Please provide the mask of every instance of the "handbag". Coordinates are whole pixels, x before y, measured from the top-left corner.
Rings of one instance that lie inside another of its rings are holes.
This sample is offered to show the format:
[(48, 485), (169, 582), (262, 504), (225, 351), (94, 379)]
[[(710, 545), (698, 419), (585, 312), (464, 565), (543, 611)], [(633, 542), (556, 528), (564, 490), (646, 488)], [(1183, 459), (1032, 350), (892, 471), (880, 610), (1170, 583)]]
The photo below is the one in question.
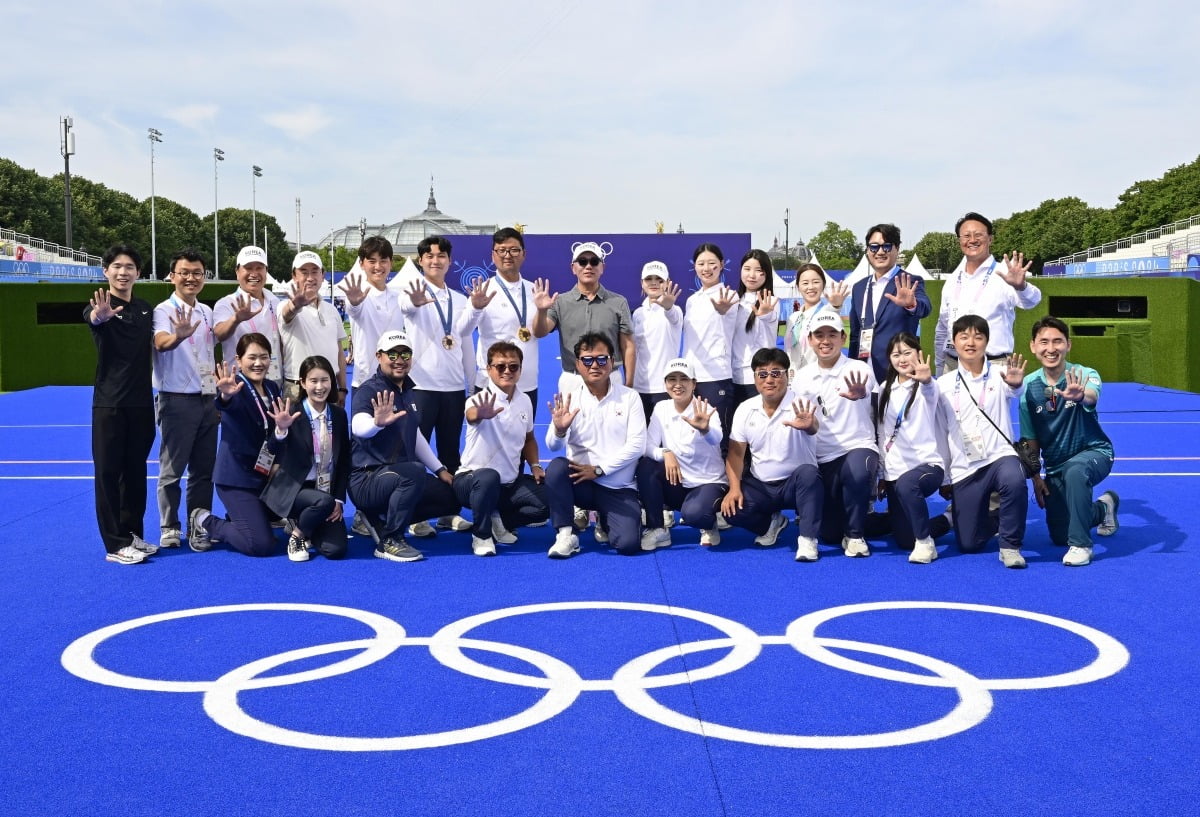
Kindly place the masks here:
[[(973, 403), (979, 411), (1005, 440), (1011, 445), (1020, 460), (1026, 479), (1030, 479), (1041, 474), (1041, 465), (1038, 451), (1034, 447), (1034, 442), (1029, 440), (1013, 441), (979, 405), (964, 382), (964, 389)], [(961, 374), (958, 375), (961, 381)]]

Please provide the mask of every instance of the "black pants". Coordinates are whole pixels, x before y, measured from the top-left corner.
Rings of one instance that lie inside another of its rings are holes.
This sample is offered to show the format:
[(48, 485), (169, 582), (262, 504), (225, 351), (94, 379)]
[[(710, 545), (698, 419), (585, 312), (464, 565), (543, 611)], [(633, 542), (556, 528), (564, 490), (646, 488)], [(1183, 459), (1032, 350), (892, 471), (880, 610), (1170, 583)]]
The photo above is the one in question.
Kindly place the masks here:
[(92, 407), (92, 452), (95, 465), (95, 501), (98, 527), (107, 553), (114, 553), (131, 544), (134, 535), (143, 536), (147, 494), (147, 459), (155, 438), (154, 407), (148, 406), (142, 408), (114, 408)]
[(461, 454), (460, 443), (463, 428), (466, 396), (463, 390), (446, 392), (415, 389), (413, 393), (419, 414), (419, 428), (422, 435), (433, 444), (433, 436), (436, 435), (435, 451), (441, 463), (453, 474), (459, 468)]

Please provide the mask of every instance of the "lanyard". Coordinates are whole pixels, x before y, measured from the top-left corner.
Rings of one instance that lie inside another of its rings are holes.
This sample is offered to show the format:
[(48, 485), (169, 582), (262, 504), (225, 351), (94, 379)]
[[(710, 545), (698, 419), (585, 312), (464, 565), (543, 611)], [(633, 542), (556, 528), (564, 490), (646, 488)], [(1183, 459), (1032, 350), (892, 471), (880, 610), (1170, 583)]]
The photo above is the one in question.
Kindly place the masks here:
[[(266, 292), (264, 291), (261, 301), (271, 317), (272, 337), (278, 337), (279, 333), (277, 320), (273, 306), (266, 297)], [(247, 323), (251, 332), (257, 332), (256, 322), (257, 314), (255, 318), (251, 318)], [(246, 295), (253, 302), (255, 300), (247, 291)], [(244, 292), (243, 289), (238, 291)]]
[(443, 289), (447, 294), (447, 309), (443, 312), (441, 305), (432, 289), (426, 283), (425, 288), (432, 300), (437, 310), (438, 316), (446, 336), (450, 336), (453, 319), (453, 299), (451, 294), (448, 289)]
[[(954, 307), (953, 320), (962, 314), (972, 314), (974, 313), (964, 312), (960, 300), (963, 281), (963, 277), (965, 273), (965, 264), (964, 268), (960, 270), (956, 278), (956, 283), (955, 296), (953, 300)], [(973, 301), (972, 305), (977, 302), (981, 294), (985, 290), (990, 278), (996, 267), (996, 261), (994, 257), (992, 261), (984, 275), (981, 283)]]
[[(875, 320), (875, 304), (874, 289), (877, 284), (882, 284), (885, 290), (893, 275), (900, 269), (898, 265), (876, 281), (873, 276), (869, 276), (864, 291), (864, 303), (862, 309), (862, 328), (872, 328)], [(882, 308), (883, 301), (882, 296), (879, 300)]]
[(956, 416), (961, 420), (961, 416), (959, 412), (959, 396), (960, 386), (966, 389), (968, 396), (981, 413), (987, 413), (983, 407), (990, 385), (989, 383), (991, 366), (990, 362), (985, 360), (985, 368), (983, 378), (983, 386), (979, 400), (976, 401), (970, 391), (970, 387), (965, 381), (962, 375), (962, 368), (956, 369), (956, 378), (954, 394), (954, 407)]
[(812, 307), (811, 311), (805, 311), (807, 308), (801, 310), (801, 320), (797, 321), (793, 326), (794, 337), (796, 344), (807, 348), (807, 343), (808, 329), (814, 317), (821, 312), (824, 307), (831, 305), (823, 295), (819, 302)]
[(239, 372), (238, 376), (249, 390), (262, 419), (264, 432), (270, 429), (270, 424), (268, 416), (268, 407), (264, 406), (263, 398), (259, 394), (257, 390), (244, 374)]
[[(912, 387), (907, 399), (899, 411), (893, 428), (889, 438), (885, 445), (885, 453), (890, 450), (897, 436), (906, 415), (915, 401), (917, 390), (920, 386), (914, 379), (909, 381)], [(891, 399), (889, 396), (889, 404)]]
[[(517, 314), (519, 321), (519, 326), (524, 327), (527, 322), (527, 292), (522, 280), (518, 279), (518, 283), (521, 293), (521, 306), (518, 310), (515, 300), (502, 279), (497, 275), (495, 279), (501, 292), (503, 292)], [(449, 333), (449, 327), (445, 330)]]

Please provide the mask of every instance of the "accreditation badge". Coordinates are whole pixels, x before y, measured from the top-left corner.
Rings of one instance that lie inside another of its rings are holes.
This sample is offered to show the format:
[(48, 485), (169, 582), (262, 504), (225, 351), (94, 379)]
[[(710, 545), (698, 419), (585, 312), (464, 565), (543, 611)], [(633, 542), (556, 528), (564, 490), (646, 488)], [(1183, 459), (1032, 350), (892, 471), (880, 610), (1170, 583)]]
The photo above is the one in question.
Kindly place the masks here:
[(859, 339), (859, 347), (858, 358), (862, 360), (869, 360), (871, 353), (873, 337), (873, 328), (865, 328), (860, 330)]
[(257, 458), (254, 468), (256, 472), (265, 476), (270, 474), (274, 461), (274, 454), (269, 451), (267, 442), (264, 441)]

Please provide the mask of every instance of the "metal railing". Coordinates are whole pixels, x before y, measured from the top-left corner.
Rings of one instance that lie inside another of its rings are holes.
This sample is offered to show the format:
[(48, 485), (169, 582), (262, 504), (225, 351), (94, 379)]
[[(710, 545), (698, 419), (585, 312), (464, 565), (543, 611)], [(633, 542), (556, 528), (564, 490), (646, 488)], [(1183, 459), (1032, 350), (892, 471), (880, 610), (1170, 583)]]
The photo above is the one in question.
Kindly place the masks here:
[[(1185, 219), (1138, 233), (1054, 260), (1046, 263), (1054, 265), (1085, 262), (1124, 249), (1185, 230), (1200, 226), (1200, 213)], [(1151, 251), (1152, 256), (1162, 254)]]
[[(69, 263), (74, 263), (92, 266), (100, 266), (102, 262), (100, 256), (67, 247), (6, 228), (0, 226), (0, 252), (14, 258), (16, 247), (22, 247), (35, 250), (40, 257), (33, 260), (49, 263), (62, 262), (67, 258)], [(41, 257), (42, 253), (52, 255), (52, 259)]]

